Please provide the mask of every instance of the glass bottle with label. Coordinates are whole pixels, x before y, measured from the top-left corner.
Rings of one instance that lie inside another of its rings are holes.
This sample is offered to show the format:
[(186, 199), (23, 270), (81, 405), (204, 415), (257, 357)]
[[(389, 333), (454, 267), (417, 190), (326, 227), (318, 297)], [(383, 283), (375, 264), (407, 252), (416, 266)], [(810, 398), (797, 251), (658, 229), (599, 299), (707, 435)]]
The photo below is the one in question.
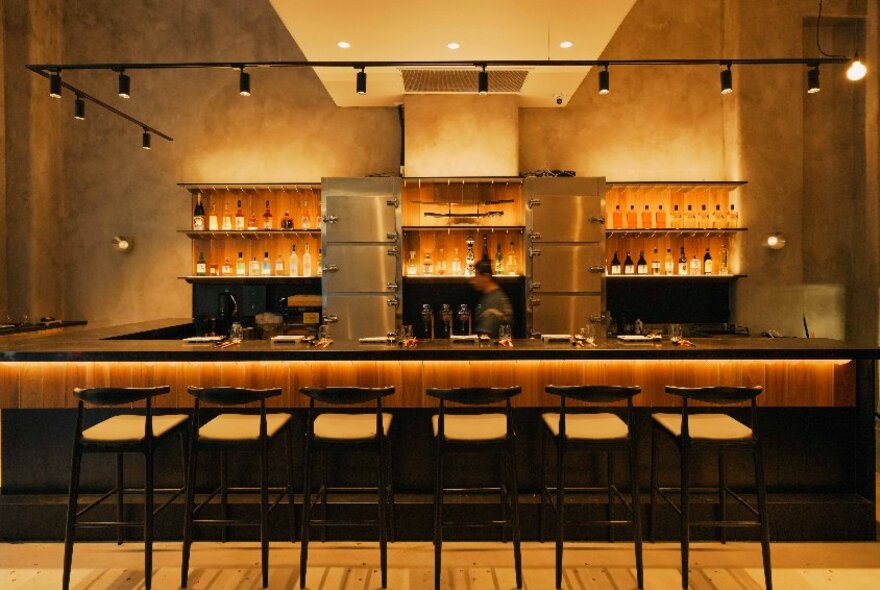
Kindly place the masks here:
[(668, 228), (667, 224), (666, 213), (663, 209), (663, 205), (660, 204), (656, 213), (655, 214), (655, 228)]
[(289, 272), (289, 276), (293, 277), (298, 276), (299, 272), (298, 263), (298, 257), (295, 244), (293, 244), (289, 258), (289, 265), (288, 270)]
[(732, 228), (739, 228), (739, 215), (735, 208), (734, 204), (730, 204), (730, 210), (727, 216), (727, 227)]
[(494, 275), (504, 275), (504, 256), (502, 250), (501, 242), (499, 241), (496, 247)]
[(610, 275), (621, 275), (621, 265), (620, 261), (618, 257), (618, 253), (619, 252), (615, 251), (611, 262), (610, 269)]
[(247, 224), (247, 230), (254, 231), (259, 229), (258, 224), (257, 217), (252, 207), (251, 213), (248, 219)]
[(517, 271), (516, 264), (516, 255), (515, 251), (514, 242), (510, 240), (506, 264), (507, 270), (508, 275), (515, 275)]
[(660, 275), (660, 261), (657, 247), (655, 247), (653, 253), (653, 258), (651, 264), (651, 275)]
[(701, 263), (699, 259), (695, 253), (691, 260), (690, 265), (689, 274), (693, 275), (697, 275), (701, 274)]
[(322, 259), (322, 248), (319, 247), (317, 255), (316, 264), (316, 276), (322, 276), (323, 272)]
[(417, 266), (416, 255), (416, 251), (409, 251), (409, 258), (407, 266), (407, 276), (416, 276), (418, 272)]
[(246, 264), (243, 258), (243, 252), (238, 252), (238, 258), (236, 262), (236, 276), (246, 276)]
[(678, 205), (674, 205), (671, 222), (671, 227), (675, 229), (681, 229), (683, 221), (681, 212)]
[(646, 204), (642, 213), (641, 218), (641, 227), (645, 229), (650, 229), (652, 226), (652, 216), (649, 205)]
[(472, 331), (471, 312), (466, 304), (461, 304), (457, 314), (459, 322), (459, 335), (470, 335)]
[(208, 230), (213, 231), (219, 230), (219, 224), (218, 217), (216, 211), (216, 203), (212, 200), (210, 208), (210, 213), (208, 217)]
[(209, 275), (212, 276), (218, 276), (219, 272), (219, 269), (217, 264), (216, 263), (212, 263), (209, 268)]
[(426, 339), (434, 339), (434, 320), (433, 311), (430, 304), (422, 304), (420, 315), (422, 323), (422, 337)]
[(648, 264), (644, 256), (644, 252), (645, 251), (641, 250), (637, 263), (637, 274), (642, 275), (648, 275)]
[(711, 224), (710, 217), (709, 213), (705, 204), (703, 204), (699, 213), (698, 226), (700, 228), (709, 228)]
[(726, 244), (722, 243), (720, 250), (719, 270), (719, 274), (723, 275), (727, 275), (729, 272), (729, 253)]
[(475, 273), (475, 254), (473, 248), (475, 241), (472, 237), (468, 237), (466, 241), (467, 249), (466, 253), (465, 266), (465, 276), (473, 276)]
[(197, 193), (197, 203), (194, 209), (192, 221), (192, 228), (196, 231), (203, 231), (206, 229), (205, 222), (205, 211), (203, 206), (201, 193)]
[(284, 276), (284, 264), (283, 257), (280, 253), (276, 257), (274, 271), (275, 276)]
[(232, 266), (228, 258), (225, 258), (222, 266), (221, 267), (221, 274), (224, 276), (228, 276), (232, 274)]
[(308, 210), (308, 204), (306, 200), (303, 200), (302, 206), (301, 225), (302, 229), (306, 230), (309, 229), (310, 218)]
[(289, 213), (289, 211), (285, 210), (284, 215), (281, 221), (281, 229), (289, 230), (293, 229), (293, 221)]
[(441, 310), (441, 332), (440, 337), (445, 338), (449, 338), (453, 332), (453, 313), (451, 305), (447, 304), (443, 304)]
[(445, 255), (445, 248), (439, 248), (439, 253), (436, 264), (437, 270), (437, 275), (445, 275), (447, 271), (447, 265)]
[(200, 251), (198, 259), (196, 265), (196, 276), (205, 276), (207, 273), (207, 263), (203, 252)]
[(481, 257), (481, 260), (490, 260), (490, 257), (488, 241), (488, 234), (483, 234), (482, 241), (483, 241)]
[(303, 260), (303, 276), (308, 277), (312, 276), (312, 261), (310, 251), (310, 246), (308, 242), (306, 242), (304, 247)]
[(237, 202), (237, 209), (234, 220), (235, 222), (234, 226), (235, 230), (245, 230), (246, 222), (244, 214), (242, 208), (242, 201), (239, 199)]
[(451, 273), (456, 276), (462, 275), (462, 270), (461, 261), (459, 257), (459, 252), (458, 248), (454, 248), (454, 254), (451, 265)]
[(626, 257), (624, 263), (624, 275), (630, 275), (635, 274), (635, 266), (633, 261), (630, 255), (630, 251), (628, 249), (626, 252)]
[(224, 204), (224, 209), (222, 218), (221, 229), (225, 231), (232, 230), (233, 226), (232, 217), (229, 211), (229, 204), (227, 200)]
[(257, 260), (254, 255), (248, 265), (248, 276), (259, 276), (261, 272), (260, 264)]
[(664, 275), (674, 275), (674, 260), (673, 256), (671, 252), (671, 248), (667, 248), (665, 257), (664, 266)]
[(273, 229), (273, 216), (270, 209), (270, 201), (266, 199), (265, 204), (265, 210), (263, 214), (263, 222), (262, 229), (267, 230)]
[(703, 259), (703, 274), (708, 275), (713, 274), (713, 261), (710, 252), (710, 250), (707, 246)]
[(637, 214), (634, 205), (630, 205), (630, 209), (626, 214), (626, 221), (627, 229), (637, 229)]
[(710, 227), (715, 228), (721, 228), (725, 227), (726, 223), (726, 218), (725, 214), (721, 209), (721, 204), (716, 204), (715, 210), (712, 215), (711, 223)]
[(623, 214), (620, 209), (620, 204), (616, 204), (612, 217), (612, 229), (621, 229), (623, 226)]
[(422, 266), (423, 271), (423, 275), (429, 276), (433, 274), (433, 263), (431, 259), (431, 253), (426, 251), (424, 260)]
[(682, 228), (698, 228), (698, 223), (695, 212), (693, 210), (692, 205), (689, 204), (683, 218), (682, 223)]
[(688, 275), (688, 261), (685, 252), (684, 246), (681, 246), (680, 251), (680, 256), (678, 262), (678, 275)]

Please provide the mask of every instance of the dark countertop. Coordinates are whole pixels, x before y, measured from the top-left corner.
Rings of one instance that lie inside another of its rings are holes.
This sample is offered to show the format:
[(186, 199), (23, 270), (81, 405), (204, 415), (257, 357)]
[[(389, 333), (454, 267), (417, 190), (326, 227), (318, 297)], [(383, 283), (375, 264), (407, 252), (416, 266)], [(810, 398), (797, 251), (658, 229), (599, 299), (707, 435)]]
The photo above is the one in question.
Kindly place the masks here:
[(424, 342), (413, 348), (402, 348), (395, 345), (360, 344), (352, 341), (336, 341), (328, 349), (315, 349), (303, 344), (273, 344), (268, 341), (247, 341), (239, 345), (219, 349), (211, 345), (195, 345), (176, 340), (106, 340), (121, 335), (188, 324), (190, 320), (159, 320), (150, 322), (102, 328), (76, 327), (65, 329), (62, 334), (22, 335), (8, 341), (0, 340), (0, 362), (154, 361), (341, 360), (512, 360), (615, 359), (768, 359), (880, 359), (880, 349), (828, 339), (722, 337), (694, 338), (695, 348), (676, 347), (664, 340), (659, 344), (626, 344), (615, 341), (592, 348), (578, 348), (566, 343), (545, 344), (538, 340), (517, 340), (513, 349), (490, 344)]
[(15, 335), (25, 333), (38, 332), (65, 328), (77, 326), (83, 326), (88, 323), (83, 320), (54, 320), (45, 322), (41, 321), (27, 324), (3, 324), (0, 328), (0, 336)]

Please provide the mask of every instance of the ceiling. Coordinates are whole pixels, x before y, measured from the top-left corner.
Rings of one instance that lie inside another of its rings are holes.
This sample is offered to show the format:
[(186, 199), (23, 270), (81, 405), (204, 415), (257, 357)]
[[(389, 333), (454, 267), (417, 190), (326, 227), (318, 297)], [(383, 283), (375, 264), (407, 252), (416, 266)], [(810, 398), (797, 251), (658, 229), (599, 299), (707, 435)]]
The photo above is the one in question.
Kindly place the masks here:
[[(269, 0), (307, 59), (313, 61), (358, 61), (535, 60), (598, 59), (636, 0), (447, 0), (440, 2), (424, 0), (345, 0), (322, 2), (311, 0)], [(359, 96), (355, 91), (356, 70), (345, 68), (314, 68), (317, 74), (338, 106), (387, 106), (402, 103), (405, 93), (402, 73), (396, 68), (368, 69), (368, 94)], [(562, 105), (566, 104), (590, 69), (585, 67), (549, 67), (545, 68), (504, 68), (528, 70), (525, 81), (517, 96), (521, 107), (558, 107), (556, 98), (562, 96)], [(449, 42), (459, 42), (460, 48), (453, 50), (446, 47)], [(341, 40), (351, 44), (347, 50), (336, 46)], [(564, 40), (574, 44), (566, 49), (559, 47)]]

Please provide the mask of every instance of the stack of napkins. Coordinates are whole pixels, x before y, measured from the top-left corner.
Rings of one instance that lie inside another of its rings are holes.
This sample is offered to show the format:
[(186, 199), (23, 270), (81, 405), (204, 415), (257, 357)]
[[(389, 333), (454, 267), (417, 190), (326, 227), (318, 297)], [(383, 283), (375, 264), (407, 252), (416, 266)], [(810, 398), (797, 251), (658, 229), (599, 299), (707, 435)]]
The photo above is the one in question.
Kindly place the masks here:
[(304, 339), (304, 335), (278, 335), (271, 338), (272, 343), (293, 343), (301, 341)]
[(479, 342), (479, 335), (474, 334), (472, 335), (451, 335), (449, 339), (453, 342)]
[(374, 337), (363, 337), (358, 339), (359, 343), (385, 344), (389, 344), (389, 338), (386, 336), (378, 336)]
[(557, 341), (566, 341), (570, 342), (572, 339), (572, 334), (542, 334), (541, 338), (544, 342)]

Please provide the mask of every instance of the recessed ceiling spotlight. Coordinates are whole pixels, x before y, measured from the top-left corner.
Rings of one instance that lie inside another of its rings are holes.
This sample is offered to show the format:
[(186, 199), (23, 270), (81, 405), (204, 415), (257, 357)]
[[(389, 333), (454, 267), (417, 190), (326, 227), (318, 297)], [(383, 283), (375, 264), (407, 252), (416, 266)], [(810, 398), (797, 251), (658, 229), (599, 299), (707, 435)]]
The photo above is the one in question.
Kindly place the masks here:
[(570, 48), (574, 45), (572, 41), (567, 40), (560, 43), (560, 47), (564, 49), (566, 49)]
[(345, 49), (350, 48), (351, 44), (349, 42), (345, 41), (340, 41), (337, 43), (337, 47)]
[(457, 42), (455, 42), (454, 41), (447, 44), (448, 49), (455, 50), (460, 48), (460, 44)]

